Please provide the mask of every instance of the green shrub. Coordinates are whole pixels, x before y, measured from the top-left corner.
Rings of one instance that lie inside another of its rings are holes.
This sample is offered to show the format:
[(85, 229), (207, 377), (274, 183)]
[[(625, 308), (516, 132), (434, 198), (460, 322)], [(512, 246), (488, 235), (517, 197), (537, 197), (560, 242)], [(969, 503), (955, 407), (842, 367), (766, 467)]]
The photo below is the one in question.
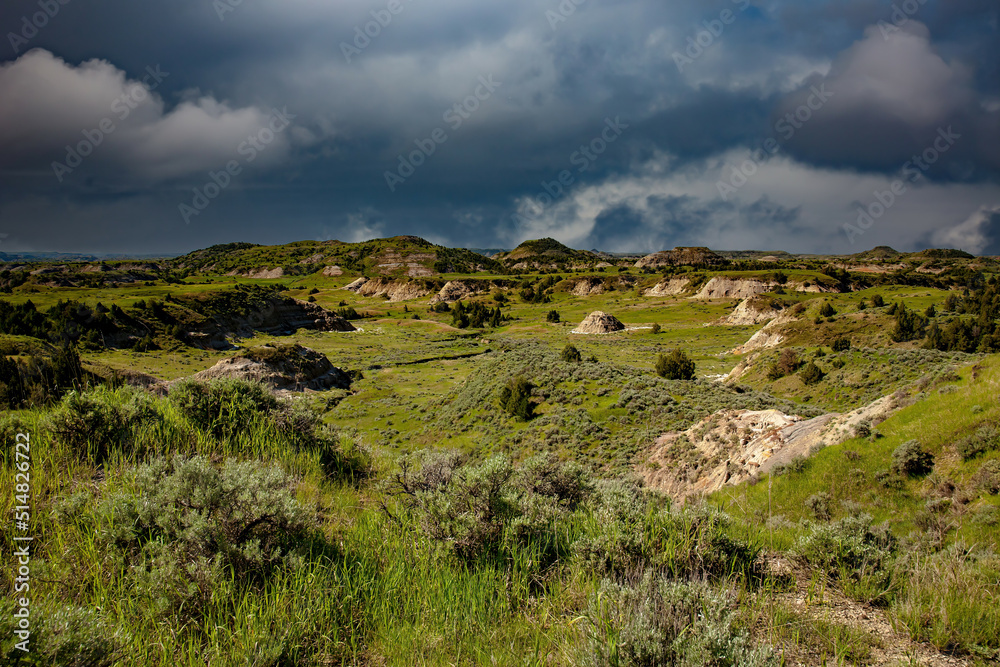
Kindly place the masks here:
[(661, 354), (658, 358), (656, 364), (656, 371), (659, 376), (669, 380), (693, 380), (695, 373), (695, 363), (682, 351), (677, 347), (666, 356)]
[(716, 590), (702, 582), (668, 581), (647, 571), (639, 580), (622, 583), (605, 581), (597, 594), (591, 597), (585, 617), (588, 622), (588, 643), (580, 663), (592, 667), (715, 666), (755, 667), (781, 664), (768, 645), (755, 645), (748, 635), (736, 627), (737, 596), (729, 591)]
[(582, 356), (578, 349), (571, 344), (567, 344), (563, 349), (561, 353), (561, 357), (564, 362), (571, 363), (578, 363), (582, 361)]
[(804, 384), (808, 386), (816, 384), (822, 380), (825, 374), (814, 362), (810, 361), (802, 370), (799, 375)]
[(830, 302), (824, 302), (819, 311), (819, 316), (826, 318), (834, 316), (837, 313), (833, 306)]
[(830, 497), (828, 493), (824, 492), (819, 492), (808, 497), (805, 501), (805, 506), (816, 519), (823, 521), (827, 521), (831, 519), (830, 502)]
[(988, 452), (1000, 448), (1000, 432), (997, 427), (991, 424), (987, 424), (980, 427), (974, 434), (964, 437), (956, 443), (956, 448), (963, 460), (968, 461)]
[(16, 625), (12, 616), (15, 609), (12, 599), (0, 599), (0, 655), (8, 665), (50, 665), (62, 667), (109, 667), (121, 663), (123, 639), (120, 631), (109, 626), (96, 611), (67, 605), (50, 612), (47, 608), (32, 607), (30, 649), (27, 654), (13, 646), (19, 640), (13, 635)]
[(509, 380), (505, 386), (500, 389), (499, 400), (500, 405), (508, 414), (524, 421), (529, 421), (534, 415), (534, 405), (530, 400), (534, 386), (522, 376), (517, 376)]
[(651, 333), (655, 335), (660, 333), (661, 331), (661, 325), (658, 323), (654, 323), (651, 328)]
[(135, 433), (144, 425), (156, 422), (162, 418), (151, 395), (141, 390), (125, 387), (113, 390), (106, 387), (100, 387), (83, 392), (70, 391), (49, 416), (48, 424), (54, 436), (75, 452), (81, 459), (100, 464), (113, 451), (129, 452), (136, 444)]
[(169, 399), (196, 427), (218, 439), (232, 438), (249, 430), (278, 407), (277, 399), (267, 388), (259, 383), (233, 379), (219, 379), (206, 382), (185, 380), (172, 387), (169, 393)]
[(735, 574), (745, 577), (757, 576), (757, 547), (731, 538), (727, 532), (730, 520), (725, 514), (707, 507), (687, 508), (671, 511), (667, 497), (645, 492), (630, 480), (599, 481), (589, 505), (589, 529), (573, 546), (574, 552), (591, 570), (618, 575), (649, 569), (676, 577), (699, 577), (724, 578)]
[(561, 318), (559, 313), (555, 310), (550, 310), (547, 314), (546, 321), (550, 323), (559, 323)]
[(1000, 460), (994, 459), (985, 462), (975, 474), (974, 479), (978, 487), (983, 491), (991, 495), (995, 495), (1000, 493)]
[(902, 444), (893, 451), (891, 470), (896, 473), (905, 476), (918, 476), (928, 474), (934, 467), (934, 456), (921, 448), (920, 443), (916, 440), (909, 440)]
[(869, 603), (885, 603), (894, 587), (891, 569), (891, 563), (896, 547), (896, 540), (889, 531), (887, 525), (873, 526), (871, 517), (865, 514), (855, 516), (848, 516), (834, 523), (812, 525), (808, 533), (799, 538), (794, 548), (795, 553), (812, 566), (822, 569), (827, 575), (839, 579), (844, 592), (854, 598)]
[(402, 459), (399, 471), (387, 485), (387, 493), (400, 499), (404, 507), (413, 512), (423, 533), (433, 540), (447, 544), (460, 561), (470, 563), (496, 556), (508, 558), (522, 545), (533, 545), (544, 562), (534, 564), (537, 568), (552, 561), (568, 548), (557, 535), (556, 527), (559, 519), (575, 509), (590, 493), (590, 483), (581, 467), (571, 464), (561, 464), (552, 457), (536, 457), (525, 462), (518, 470), (506, 456), (494, 456), (479, 464), (467, 464), (462, 455), (452, 452), (432, 452), (423, 454), (415, 460)]
[(831, 348), (835, 352), (842, 352), (850, 350), (851, 346), (850, 340), (844, 337), (840, 337), (832, 342)]
[(227, 461), (218, 469), (202, 457), (186, 459), (177, 455), (172, 460), (158, 459), (136, 470), (136, 492), (115, 494), (103, 500), (97, 510), (97, 533), (99, 542), (121, 556), (138, 589), (148, 597), (157, 614), (194, 616), (212, 597), (214, 589), (228, 576), (240, 583), (265, 577), (276, 567), (297, 562), (312, 533), (312, 516), (296, 501), (289, 478), (280, 467), (256, 461)]

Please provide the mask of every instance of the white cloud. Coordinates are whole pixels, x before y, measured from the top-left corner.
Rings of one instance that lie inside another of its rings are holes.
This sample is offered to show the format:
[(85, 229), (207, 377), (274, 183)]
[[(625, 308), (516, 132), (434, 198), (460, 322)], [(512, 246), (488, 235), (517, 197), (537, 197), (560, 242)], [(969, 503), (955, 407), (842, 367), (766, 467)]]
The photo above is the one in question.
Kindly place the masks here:
[[(87, 167), (100, 167), (114, 171), (117, 177), (129, 180), (135, 177), (155, 181), (221, 168), (229, 160), (242, 159), (237, 150), (241, 143), (267, 126), (271, 111), (253, 106), (234, 109), (208, 95), (186, 100), (169, 110), (155, 88), (171, 74), (153, 66), (133, 79), (107, 61), (95, 59), (73, 66), (43, 49), (34, 49), (12, 62), (0, 65), (0, 138), (0, 163), (25, 169), (67, 161), (67, 147), (78, 147), (81, 142), (94, 146), (82, 163)], [(287, 152), (289, 136), (279, 133), (264, 152), (258, 164), (278, 160)]]
[(1000, 239), (995, 238), (990, 235), (999, 231), (990, 227), (1000, 218), (1000, 204), (991, 206), (982, 206), (960, 224), (939, 230), (932, 235), (932, 241), (937, 245), (961, 249), (974, 254), (980, 254)]

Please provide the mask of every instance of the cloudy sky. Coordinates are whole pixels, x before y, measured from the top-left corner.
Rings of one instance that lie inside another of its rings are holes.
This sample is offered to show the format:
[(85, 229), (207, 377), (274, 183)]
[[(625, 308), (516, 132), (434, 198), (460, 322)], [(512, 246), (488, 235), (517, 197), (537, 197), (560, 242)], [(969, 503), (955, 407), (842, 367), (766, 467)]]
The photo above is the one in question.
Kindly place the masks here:
[(951, 246), (982, 254), (1000, 254), (1000, 2), (993, 0), (402, 0), (175, 0), (164, 4), (116, 0), (5, 0), (0, 18), (0, 251), (179, 252), (231, 241), (278, 243), (304, 239), (358, 240), (406, 233), (461, 247), (512, 247), (524, 239), (552, 236), (576, 248), (652, 252), (677, 245), (853, 253), (885, 243), (901, 250)]

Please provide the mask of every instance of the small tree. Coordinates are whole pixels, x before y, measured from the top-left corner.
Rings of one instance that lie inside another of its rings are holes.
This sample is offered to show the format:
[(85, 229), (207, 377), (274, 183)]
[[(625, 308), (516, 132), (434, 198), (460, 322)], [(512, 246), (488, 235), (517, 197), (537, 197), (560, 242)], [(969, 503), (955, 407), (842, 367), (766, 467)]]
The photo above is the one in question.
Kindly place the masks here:
[(653, 334), (659, 334), (661, 331), (661, 327), (659, 323), (655, 323), (652, 325), (651, 332)]
[(840, 337), (833, 342), (831, 347), (834, 352), (842, 352), (850, 350), (851, 346), (850, 340), (844, 337)]
[(550, 323), (560, 323), (560, 314), (555, 310), (550, 310), (546, 317), (546, 321)]
[(695, 372), (695, 364), (680, 348), (676, 348), (667, 355), (660, 355), (656, 363), (656, 370), (657, 374), (666, 379), (673, 380), (690, 380), (694, 378)]
[(824, 304), (820, 307), (819, 314), (822, 317), (831, 317), (835, 315), (836, 311), (832, 305), (832, 304), (828, 302), (824, 302)]
[(872, 305), (875, 307), (884, 307), (884, 301), (882, 295), (877, 294), (872, 297)]
[(825, 375), (821, 369), (814, 362), (810, 361), (803, 369), (800, 374), (800, 377), (806, 385), (812, 385), (821, 381)]
[(532, 391), (534, 387), (529, 381), (522, 376), (518, 376), (508, 381), (506, 385), (500, 390), (499, 401), (501, 408), (511, 415), (525, 421), (530, 420), (534, 415), (534, 405), (530, 400)]
[(571, 344), (567, 344), (562, 351), (561, 356), (562, 360), (569, 363), (577, 363), (582, 361), (582, 356), (578, 349)]

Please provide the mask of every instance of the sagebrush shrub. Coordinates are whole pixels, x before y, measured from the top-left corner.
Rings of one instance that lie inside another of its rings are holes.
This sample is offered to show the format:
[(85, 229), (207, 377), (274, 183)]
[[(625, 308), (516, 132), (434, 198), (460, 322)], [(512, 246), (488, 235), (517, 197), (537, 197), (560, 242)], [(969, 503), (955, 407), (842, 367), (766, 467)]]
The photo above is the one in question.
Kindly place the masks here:
[(830, 496), (827, 492), (819, 492), (808, 497), (805, 501), (805, 505), (814, 518), (823, 521), (827, 521), (831, 519)]
[(986, 424), (979, 427), (975, 433), (963, 438), (956, 443), (956, 449), (963, 459), (967, 461), (975, 458), (990, 451), (1000, 448), (1000, 432), (994, 424)]
[(226, 461), (219, 469), (202, 457), (186, 459), (178, 455), (171, 460), (158, 459), (136, 470), (136, 492), (115, 494), (103, 500), (98, 509), (98, 540), (121, 555), (141, 588), (151, 595), (167, 614), (177, 612), (179, 607), (187, 607), (186, 613), (196, 613), (198, 606), (210, 600), (213, 589), (227, 575), (239, 582), (268, 576), (275, 567), (295, 562), (312, 534), (313, 516), (298, 503), (291, 488), (291, 478), (278, 466), (257, 461)]
[(908, 476), (917, 476), (927, 474), (934, 468), (934, 456), (923, 449), (917, 440), (909, 440), (902, 444), (893, 451), (891, 469), (898, 474)]
[(466, 463), (463, 455), (452, 452), (424, 453), (416, 462), (404, 458), (400, 471), (387, 485), (387, 492), (401, 499), (403, 505), (415, 514), (421, 530), (432, 539), (446, 544), (460, 560), (468, 563), (493, 555), (508, 556), (520, 545), (532, 544), (540, 549), (540, 555), (549, 560), (559, 555), (561, 548), (556, 532), (557, 523), (589, 495), (591, 484), (585, 471), (574, 463), (559, 463), (554, 457), (542, 456), (529, 459), (519, 469), (505, 456), (494, 456), (479, 464)]
[(1000, 460), (993, 459), (985, 462), (975, 474), (974, 479), (980, 489), (991, 495), (995, 495), (1000, 493)]
[(781, 663), (768, 645), (755, 646), (747, 634), (735, 626), (737, 598), (731, 591), (717, 590), (704, 583), (663, 579), (647, 571), (640, 579), (620, 583), (606, 580), (597, 594), (591, 597), (585, 617), (589, 623), (588, 642), (581, 663), (594, 667), (713, 666), (761, 667)]
[(71, 448), (82, 458), (100, 464), (113, 450), (126, 451), (134, 445), (134, 435), (137, 429), (162, 418), (151, 395), (139, 389), (124, 387), (113, 390), (103, 386), (82, 392), (72, 391), (65, 396), (48, 418), (49, 427), (55, 437)]
[(235, 379), (218, 379), (207, 382), (185, 380), (172, 387), (169, 393), (169, 400), (198, 428), (219, 439), (231, 438), (247, 431), (277, 408), (277, 399), (266, 387), (259, 383)]
[(799, 538), (794, 548), (796, 554), (811, 565), (840, 580), (845, 593), (869, 603), (882, 602), (891, 591), (891, 563), (898, 544), (886, 525), (873, 526), (871, 517), (867, 513), (843, 518), (836, 522), (811, 525), (808, 533)]
[(0, 656), (8, 665), (50, 665), (62, 667), (108, 667), (121, 663), (123, 639), (120, 630), (111, 627), (97, 611), (68, 605), (54, 609), (32, 607), (31, 620), (30, 651), (26, 653), (14, 647), (16, 622), (13, 618), (14, 608), (13, 599), (0, 599)]

